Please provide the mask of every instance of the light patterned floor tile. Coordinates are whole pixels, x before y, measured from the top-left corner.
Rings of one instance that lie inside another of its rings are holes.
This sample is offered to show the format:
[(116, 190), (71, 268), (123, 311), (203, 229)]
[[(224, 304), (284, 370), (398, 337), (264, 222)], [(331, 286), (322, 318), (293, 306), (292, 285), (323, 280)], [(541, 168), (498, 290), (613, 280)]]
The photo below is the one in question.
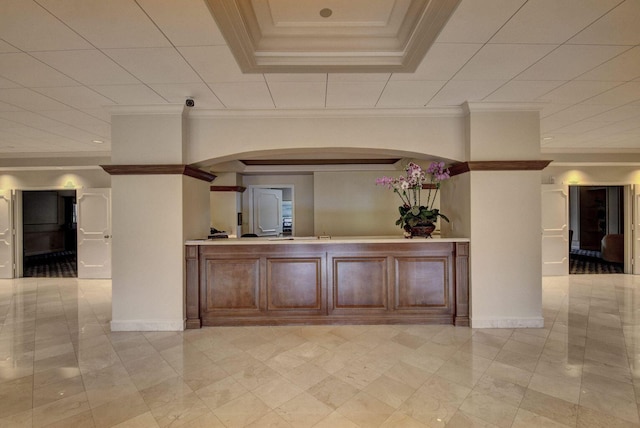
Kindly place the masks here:
[(281, 426), (286, 427), (466, 427), (640, 427), (638, 408), (640, 393), (640, 350), (640, 326), (634, 301), (640, 301), (640, 278), (628, 275), (573, 276), (543, 279), (544, 329), (477, 329), (436, 325), (225, 327), (177, 332), (110, 332), (110, 281), (43, 279), (0, 280), (0, 427), (115, 427), (123, 428), (185, 426), (196, 428)]

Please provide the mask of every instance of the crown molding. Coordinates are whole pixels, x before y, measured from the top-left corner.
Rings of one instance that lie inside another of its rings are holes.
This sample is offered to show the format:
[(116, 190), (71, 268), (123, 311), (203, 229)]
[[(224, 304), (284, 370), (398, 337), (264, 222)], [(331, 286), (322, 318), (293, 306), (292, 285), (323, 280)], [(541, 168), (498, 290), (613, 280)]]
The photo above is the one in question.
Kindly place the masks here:
[(182, 114), (186, 108), (184, 104), (164, 104), (160, 105), (148, 105), (128, 106), (126, 105), (110, 106), (105, 107), (108, 112), (113, 116), (122, 115), (147, 115), (151, 114), (156, 115), (173, 115)]
[(404, 117), (464, 117), (464, 110), (460, 107), (449, 107), (445, 108), (400, 109), (297, 109), (273, 109), (251, 110), (199, 110), (188, 113), (190, 118), (342, 118), (349, 117), (353, 118), (364, 117)]
[(540, 171), (547, 167), (552, 161), (550, 160), (514, 160), (510, 161), (472, 161), (459, 163), (449, 166), (450, 175), (452, 176), (461, 174), (472, 171)]
[(246, 187), (240, 186), (210, 186), (210, 191), (215, 192), (234, 192), (243, 193), (246, 189)]
[(465, 114), (476, 112), (506, 112), (529, 111), (540, 112), (547, 103), (522, 103), (500, 102), (466, 102), (461, 106)]
[(166, 165), (100, 165), (104, 170), (111, 175), (183, 175), (209, 182), (213, 181), (217, 176), (213, 174), (188, 165), (180, 164), (168, 164)]

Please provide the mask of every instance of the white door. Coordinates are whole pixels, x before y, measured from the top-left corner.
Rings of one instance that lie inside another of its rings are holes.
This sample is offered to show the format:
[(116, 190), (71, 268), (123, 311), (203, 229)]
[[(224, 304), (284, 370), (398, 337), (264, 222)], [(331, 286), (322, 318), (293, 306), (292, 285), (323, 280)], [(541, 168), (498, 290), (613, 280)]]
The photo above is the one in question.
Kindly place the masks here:
[(10, 190), (0, 190), (0, 278), (7, 279), (15, 277), (13, 267), (14, 262), (13, 257), (13, 235), (12, 212), (12, 198)]
[(568, 222), (569, 217), (568, 206), (568, 185), (543, 184), (541, 201), (542, 213), (542, 276), (549, 276), (568, 275), (569, 271), (569, 255)]
[(279, 236), (282, 232), (282, 189), (253, 188), (253, 232), (259, 236)]
[(78, 278), (111, 278), (111, 189), (77, 189), (77, 206)]

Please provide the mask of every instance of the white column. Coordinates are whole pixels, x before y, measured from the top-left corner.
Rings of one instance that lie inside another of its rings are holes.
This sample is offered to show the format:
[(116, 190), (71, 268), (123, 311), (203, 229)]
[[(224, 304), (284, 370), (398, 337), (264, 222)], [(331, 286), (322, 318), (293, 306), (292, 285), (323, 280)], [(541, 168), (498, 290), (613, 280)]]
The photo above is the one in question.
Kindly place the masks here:
[(539, 114), (537, 109), (518, 106), (497, 109), (481, 105), (468, 105), (467, 110), (467, 160), (470, 171), (456, 176), (443, 184), (442, 212), (454, 212), (451, 224), (443, 224), (443, 232), (448, 236), (466, 236), (471, 239), (470, 250), (471, 325), (475, 328), (541, 327), (545, 324), (542, 316), (541, 269), (541, 197), (540, 193), (541, 173), (530, 161), (540, 161)]
[(113, 260), (112, 281), (112, 318), (111, 327), (113, 331), (183, 330), (184, 326), (184, 244), (185, 240), (206, 237), (209, 224), (209, 183), (201, 180), (163, 169), (161, 174), (140, 174), (136, 170), (149, 171), (148, 165), (166, 166), (183, 164), (186, 135), (182, 108), (172, 107), (164, 110), (144, 111), (116, 110), (112, 117), (112, 164), (121, 166), (128, 172), (123, 175), (112, 175)]

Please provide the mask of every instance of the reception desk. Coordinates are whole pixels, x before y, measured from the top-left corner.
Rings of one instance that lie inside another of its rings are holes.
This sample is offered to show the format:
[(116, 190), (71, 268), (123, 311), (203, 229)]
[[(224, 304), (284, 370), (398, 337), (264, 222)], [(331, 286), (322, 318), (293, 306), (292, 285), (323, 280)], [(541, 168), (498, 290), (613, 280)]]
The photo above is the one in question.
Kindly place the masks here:
[(186, 328), (220, 325), (360, 324), (402, 323), (407, 324), (442, 324), (469, 325), (469, 276), (468, 267), (469, 239), (431, 239), (375, 238), (368, 237), (329, 239), (305, 238), (283, 239), (247, 238), (187, 241), (186, 248)]

